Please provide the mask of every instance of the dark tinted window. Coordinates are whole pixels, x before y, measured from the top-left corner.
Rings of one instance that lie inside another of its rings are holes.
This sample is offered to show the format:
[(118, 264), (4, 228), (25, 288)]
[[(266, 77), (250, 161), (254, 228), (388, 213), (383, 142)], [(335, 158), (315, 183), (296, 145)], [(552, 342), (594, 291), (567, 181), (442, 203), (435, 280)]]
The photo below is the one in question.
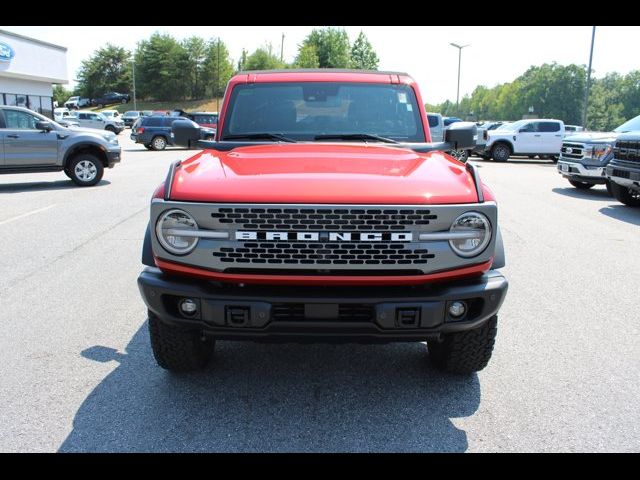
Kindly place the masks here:
[(539, 122), (539, 132), (556, 132), (560, 131), (560, 123), (556, 122)]
[(438, 126), (438, 117), (434, 115), (428, 115), (428, 123), (431, 128)]
[(525, 133), (537, 132), (539, 131), (538, 127), (539, 123), (537, 122), (530, 122), (520, 128), (519, 131)]
[(148, 117), (143, 121), (143, 125), (146, 126), (153, 127), (157, 127), (162, 126), (162, 123), (164, 119), (161, 117)]
[(193, 115), (192, 116), (194, 121), (199, 124), (215, 124), (217, 121), (217, 116), (213, 115), (197, 114)]
[(234, 88), (230, 97), (222, 139), (229, 135), (238, 135), (254, 133), (278, 133), (297, 140), (314, 140), (318, 135), (373, 134), (401, 141), (425, 142), (425, 136), (420, 115), (422, 106), (417, 103), (413, 89), (407, 85), (389, 84), (376, 84), (349, 82), (276, 82), (239, 85)]

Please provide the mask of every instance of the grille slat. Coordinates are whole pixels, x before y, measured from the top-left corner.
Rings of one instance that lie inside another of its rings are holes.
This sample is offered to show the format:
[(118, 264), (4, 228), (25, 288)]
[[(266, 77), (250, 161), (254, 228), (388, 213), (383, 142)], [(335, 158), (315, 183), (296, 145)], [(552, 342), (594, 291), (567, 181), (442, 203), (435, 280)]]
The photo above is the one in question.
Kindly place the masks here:
[(616, 142), (614, 149), (614, 159), (619, 160), (640, 164), (640, 141), (634, 141), (620, 140)]
[[(369, 322), (374, 320), (375, 309), (374, 305), (364, 304), (338, 304), (338, 318), (324, 319), (341, 322)], [(305, 316), (305, 305), (301, 303), (275, 303), (272, 307), (271, 316), (273, 321), (303, 321), (307, 320)]]
[(561, 156), (568, 159), (582, 159), (585, 154), (585, 145), (580, 143), (567, 143), (562, 144), (561, 152)]

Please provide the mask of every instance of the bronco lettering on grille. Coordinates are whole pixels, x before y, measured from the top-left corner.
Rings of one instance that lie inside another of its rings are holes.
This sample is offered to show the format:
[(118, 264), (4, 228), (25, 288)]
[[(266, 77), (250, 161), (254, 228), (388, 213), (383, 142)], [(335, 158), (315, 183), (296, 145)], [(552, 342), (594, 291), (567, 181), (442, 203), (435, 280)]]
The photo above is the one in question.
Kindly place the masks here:
[(395, 242), (413, 242), (413, 232), (407, 232), (329, 232), (325, 231), (319, 232), (290, 232), (268, 231), (237, 231), (235, 235), (235, 240), (248, 240), (287, 241), (287, 240), (316, 242), (320, 241), (337, 242), (386, 242), (390, 241)]

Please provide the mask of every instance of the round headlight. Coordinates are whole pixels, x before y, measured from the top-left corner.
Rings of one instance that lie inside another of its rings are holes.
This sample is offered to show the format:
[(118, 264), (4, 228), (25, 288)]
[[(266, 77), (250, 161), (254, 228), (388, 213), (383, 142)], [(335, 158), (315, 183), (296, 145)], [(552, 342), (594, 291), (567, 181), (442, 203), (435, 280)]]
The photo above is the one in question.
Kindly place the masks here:
[(481, 213), (475, 212), (467, 212), (456, 218), (451, 227), (450, 232), (456, 234), (456, 238), (449, 239), (449, 244), (456, 254), (462, 257), (473, 257), (482, 253), (489, 243), (491, 238), (491, 226), (487, 217)]
[(192, 251), (196, 246), (198, 242), (198, 237), (188, 234), (199, 230), (197, 224), (194, 218), (186, 212), (178, 209), (174, 209), (163, 213), (158, 220), (156, 227), (156, 235), (161, 245), (169, 252), (178, 255), (184, 255)]

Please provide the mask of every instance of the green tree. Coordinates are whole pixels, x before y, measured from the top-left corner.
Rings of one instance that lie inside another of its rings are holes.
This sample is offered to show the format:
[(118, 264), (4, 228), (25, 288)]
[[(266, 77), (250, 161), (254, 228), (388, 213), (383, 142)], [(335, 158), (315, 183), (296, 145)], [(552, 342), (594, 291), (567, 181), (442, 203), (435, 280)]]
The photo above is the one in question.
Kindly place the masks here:
[(321, 68), (349, 68), (351, 60), (350, 57), (350, 46), (348, 36), (345, 30), (333, 27), (329, 27), (324, 29), (314, 29), (305, 39), (299, 47), (299, 52), (310, 45), (314, 47), (318, 58), (318, 66)]
[(144, 40), (139, 43), (135, 56), (136, 70), (136, 82), (138, 97), (159, 100), (175, 100), (187, 98), (190, 83), (189, 56), (183, 45), (169, 35), (156, 32), (148, 40)]
[(315, 45), (308, 44), (302, 46), (299, 50), (298, 54), (294, 62), (294, 66), (300, 68), (319, 68), (319, 60), (317, 52)]
[(69, 99), (70, 96), (73, 96), (73, 91), (67, 90), (64, 86), (60, 85), (55, 85), (53, 89), (53, 100), (57, 102), (59, 107), (63, 107), (65, 102)]
[(80, 95), (85, 97), (92, 98), (109, 91), (130, 92), (132, 88), (131, 67), (131, 55), (126, 49), (109, 44), (99, 49), (90, 57), (82, 62), (77, 76), (78, 86), (77, 90)]
[(238, 71), (242, 71), (246, 70), (247, 54), (248, 56), (247, 52), (243, 47), (240, 59), (238, 61)]
[(615, 128), (634, 115), (625, 116), (625, 106), (622, 102), (623, 88), (624, 79), (619, 73), (611, 73), (600, 79), (594, 79), (590, 91), (587, 121), (587, 126), (590, 130), (605, 131), (609, 131)]
[(201, 37), (193, 36), (182, 42), (182, 47), (185, 49), (188, 72), (189, 91), (191, 99), (200, 99), (204, 97), (205, 91), (205, 86), (206, 82), (204, 78), (205, 68), (205, 63), (207, 52), (207, 46), (205, 41)]
[(261, 47), (255, 50), (252, 54), (247, 57), (245, 68), (248, 70), (268, 70), (285, 68), (284, 65), (277, 56), (272, 53), (272, 49), (270, 45), (265, 46), (267, 47)]
[(209, 40), (207, 44), (206, 57), (204, 67), (206, 82), (206, 94), (213, 97), (221, 97), (225, 90), (227, 83), (234, 73), (234, 67), (229, 55), (228, 49), (223, 41), (218, 38)]
[(361, 31), (351, 49), (351, 67), (356, 69), (377, 70), (379, 61), (378, 56), (364, 33)]

